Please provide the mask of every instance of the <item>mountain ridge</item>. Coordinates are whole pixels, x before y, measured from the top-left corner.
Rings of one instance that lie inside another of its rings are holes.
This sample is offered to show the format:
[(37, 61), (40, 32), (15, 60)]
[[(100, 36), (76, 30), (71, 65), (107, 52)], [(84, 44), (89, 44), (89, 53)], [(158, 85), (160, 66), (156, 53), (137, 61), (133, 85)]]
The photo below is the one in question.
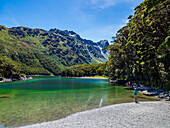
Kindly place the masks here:
[[(108, 52), (104, 50), (104, 47), (109, 45), (109, 41), (105, 40), (98, 42), (93, 42), (93, 41), (81, 38), (78, 34), (73, 31), (64, 30), (64, 31), (57, 29), (50, 29), (49, 31), (35, 28), (35, 29), (20, 26), (20, 27), (7, 28), (4, 26), (0, 25), (0, 54), (7, 57), (13, 61), (19, 64), (21, 68), (21, 72), (28, 74), (58, 74), (59, 70), (72, 65), (87, 63), (87, 64), (96, 63), (102, 63), (108, 61)], [(52, 69), (50, 68), (52, 64)]]

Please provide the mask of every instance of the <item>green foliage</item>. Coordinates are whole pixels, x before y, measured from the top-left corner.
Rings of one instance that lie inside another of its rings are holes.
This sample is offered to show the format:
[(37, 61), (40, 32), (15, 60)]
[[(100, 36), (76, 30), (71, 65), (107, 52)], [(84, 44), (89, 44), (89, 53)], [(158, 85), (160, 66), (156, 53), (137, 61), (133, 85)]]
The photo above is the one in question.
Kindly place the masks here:
[(2, 56), (0, 53), (0, 76), (3, 77), (10, 78), (12, 74), (17, 73), (19, 73), (19, 68), (18, 64), (13, 61), (7, 57), (6, 56)]
[(169, 81), (170, 77), (169, 74), (170, 64), (169, 60), (170, 60), (169, 50), (170, 41), (169, 32), (170, 20), (169, 18), (170, 10), (169, 6), (170, 2), (169, 0), (146, 0), (134, 9), (136, 10), (134, 17), (130, 16), (129, 19), (130, 19), (129, 23), (118, 31), (116, 37), (114, 37), (114, 44), (109, 47), (110, 51), (110, 55), (109, 60), (107, 64), (107, 68), (110, 77), (115, 78), (119, 78), (126, 79), (139, 82), (144, 84), (148, 84), (154, 86), (158, 86), (161, 84), (168, 86), (170, 85)]
[(37, 52), (35, 55), (38, 59), (43, 68), (47, 70), (55, 75), (58, 75), (60, 73), (60, 69), (58, 65), (54, 62), (45, 56), (41, 54), (37, 54)]
[(76, 65), (68, 67), (61, 72), (62, 76), (71, 77), (76, 77), (89, 76), (93, 76), (100, 75), (98, 76), (107, 75), (106, 70), (105, 72), (106, 64), (82, 64), (80, 65)]

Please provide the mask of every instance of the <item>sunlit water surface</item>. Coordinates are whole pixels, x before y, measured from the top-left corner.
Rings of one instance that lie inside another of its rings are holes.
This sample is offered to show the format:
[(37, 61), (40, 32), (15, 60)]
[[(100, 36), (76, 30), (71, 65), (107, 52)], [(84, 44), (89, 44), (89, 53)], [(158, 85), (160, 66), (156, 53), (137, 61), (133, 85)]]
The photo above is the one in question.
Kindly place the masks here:
[(0, 84), (0, 95), (10, 95), (12, 98), (0, 98), (0, 125), (9, 126), (15, 126), (26, 125), (35, 123), (40, 122), (56, 120), (67, 116), (73, 113), (100, 107), (116, 103), (126, 102), (129, 101), (133, 101), (132, 97), (130, 97), (132, 91), (126, 90), (122, 87), (118, 86), (111, 86), (108, 84), (108, 80), (102, 79), (73, 79), (59, 78), (56, 77), (52, 78), (32, 79), (34, 80), (16, 82)]

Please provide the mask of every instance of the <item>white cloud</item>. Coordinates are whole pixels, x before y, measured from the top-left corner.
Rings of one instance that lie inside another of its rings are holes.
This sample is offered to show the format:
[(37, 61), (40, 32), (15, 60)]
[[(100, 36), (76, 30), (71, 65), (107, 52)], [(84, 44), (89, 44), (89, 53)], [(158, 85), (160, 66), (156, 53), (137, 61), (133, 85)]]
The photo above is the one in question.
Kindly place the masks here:
[(91, 0), (92, 5), (93, 4), (95, 4), (99, 1), (97, 0)]
[(96, 8), (102, 9), (115, 5), (115, 1), (118, 1), (116, 0), (90, 0), (91, 2), (90, 3)]
[(129, 21), (129, 19), (123, 19), (122, 22), (123, 24), (127, 24)]
[[(72, 6), (71, 10), (68, 13), (74, 17), (73, 19), (77, 24), (78, 25), (82, 27), (80, 31), (78, 32), (82, 38), (90, 39), (94, 41), (98, 41), (103, 39), (107, 39), (110, 41), (111, 41), (113, 36), (115, 36), (117, 31), (128, 23), (128, 19), (119, 20), (119, 22), (111, 24), (110, 22), (109, 22), (104, 25), (104, 23), (100, 24), (98, 24), (97, 19), (94, 14), (93, 12), (100, 11), (104, 10), (103, 9), (115, 6), (124, 2), (130, 2), (130, 3), (138, 1), (138, 2), (142, 0), (85, 0), (79, 1), (81, 0), (77, 0), (78, 2)], [(130, 6), (129, 8), (131, 8)], [(127, 18), (126, 16), (125, 18)]]
[(90, 2), (92, 5), (98, 7), (96, 8), (104, 9), (115, 5), (119, 3), (128, 2), (128, 3), (131, 2), (142, 1), (140, 0), (90, 0)]
[(119, 29), (125, 26), (126, 26), (129, 21), (128, 19), (123, 19), (121, 22), (120, 26), (119, 24)]

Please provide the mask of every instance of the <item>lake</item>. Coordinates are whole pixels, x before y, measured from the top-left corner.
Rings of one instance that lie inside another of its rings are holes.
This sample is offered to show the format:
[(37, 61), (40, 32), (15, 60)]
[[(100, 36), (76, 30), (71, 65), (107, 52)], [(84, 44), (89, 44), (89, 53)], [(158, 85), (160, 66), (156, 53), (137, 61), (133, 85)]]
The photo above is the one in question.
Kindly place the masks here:
[(67, 116), (73, 113), (100, 107), (116, 103), (129, 102), (133, 101), (133, 92), (125, 89), (120, 86), (110, 86), (107, 79), (73, 79), (54, 77), (49, 78), (33, 79), (33, 80), (5, 83), (0, 84), (0, 95), (7, 95), (7, 94), (11, 96), (11, 98), (0, 98), (0, 125), (9, 126), (15, 126), (26, 125), (35, 123), (40, 122), (56, 120)]

